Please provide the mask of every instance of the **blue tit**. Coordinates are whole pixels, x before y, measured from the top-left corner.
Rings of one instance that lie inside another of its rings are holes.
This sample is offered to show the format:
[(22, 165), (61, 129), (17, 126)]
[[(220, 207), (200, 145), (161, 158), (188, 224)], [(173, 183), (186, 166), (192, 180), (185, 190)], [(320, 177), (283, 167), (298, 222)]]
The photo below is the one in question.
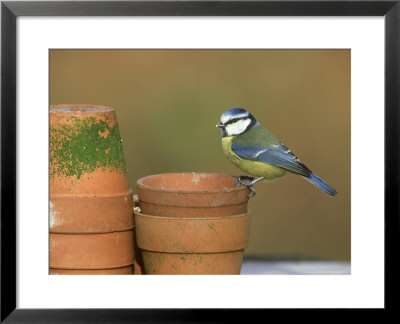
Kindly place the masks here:
[(338, 192), (323, 180), (317, 176), (296, 157), (291, 150), (283, 144), (270, 132), (261, 126), (257, 120), (247, 110), (240, 108), (233, 108), (223, 113), (220, 119), (220, 123), (215, 126), (220, 128), (222, 139), (222, 148), (227, 158), (243, 171), (252, 176), (254, 180), (250, 182), (244, 183), (239, 180), (239, 184), (245, 185), (249, 186), (254, 196), (255, 192), (252, 186), (259, 181), (266, 181), (270, 182), (284, 176), (291, 174), (298, 174), (329, 195), (334, 196)]

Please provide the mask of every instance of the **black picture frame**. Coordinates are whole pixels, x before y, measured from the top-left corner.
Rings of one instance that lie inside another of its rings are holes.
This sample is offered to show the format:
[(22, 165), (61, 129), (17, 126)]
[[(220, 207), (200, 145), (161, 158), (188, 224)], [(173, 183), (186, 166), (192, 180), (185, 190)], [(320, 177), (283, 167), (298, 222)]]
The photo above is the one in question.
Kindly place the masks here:
[(16, 45), (16, 20), (18, 16), (384, 16), (385, 24), (385, 206), (385, 309), (394, 309), (396, 306), (394, 298), (398, 282), (397, 268), (389, 265), (398, 257), (399, 237), (399, 163), (400, 149), (399, 145), (400, 71), (400, 0), (388, 1), (281, 1), (262, 0), (258, 1), (91, 1), (1, 1), (1, 8), (1, 296), (1, 322), (10, 323), (78, 323), (99, 322), (104, 323), (151, 322), (234, 322), (238, 312), (256, 312), (256, 310), (229, 310), (225, 309), (205, 310), (133, 309), (24, 309), (16, 308), (16, 169)]

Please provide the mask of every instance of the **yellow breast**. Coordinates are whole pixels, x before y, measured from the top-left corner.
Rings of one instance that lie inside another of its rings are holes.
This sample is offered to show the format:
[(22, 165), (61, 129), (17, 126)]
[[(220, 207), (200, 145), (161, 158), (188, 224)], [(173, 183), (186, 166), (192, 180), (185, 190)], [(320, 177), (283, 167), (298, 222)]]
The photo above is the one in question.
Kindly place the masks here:
[(227, 158), (239, 168), (247, 174), (257, 178), (263, 176), (268, 181), (272, 181), (278, 178), (290, 173), (289, 171), (273, 165), (261, 162), (244, 159), (235, 154), (231, 149), (232, 141), (234, 136), (222, 138), (222, 147), (223, 151)]

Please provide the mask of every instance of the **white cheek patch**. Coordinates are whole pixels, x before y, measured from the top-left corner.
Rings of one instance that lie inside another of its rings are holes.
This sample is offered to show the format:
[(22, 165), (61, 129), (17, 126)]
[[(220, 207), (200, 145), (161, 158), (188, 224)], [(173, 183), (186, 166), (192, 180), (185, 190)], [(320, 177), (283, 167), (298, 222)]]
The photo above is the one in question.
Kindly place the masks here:
[(246, 131), (247, 127), (250, 125), (251, 121), (249, 118), (245, 118), (247, 119), (241, 119), (234, 123), (226, 125), (226, 129), (225, 127), (228, 136), (231, 136), (240, 134)]

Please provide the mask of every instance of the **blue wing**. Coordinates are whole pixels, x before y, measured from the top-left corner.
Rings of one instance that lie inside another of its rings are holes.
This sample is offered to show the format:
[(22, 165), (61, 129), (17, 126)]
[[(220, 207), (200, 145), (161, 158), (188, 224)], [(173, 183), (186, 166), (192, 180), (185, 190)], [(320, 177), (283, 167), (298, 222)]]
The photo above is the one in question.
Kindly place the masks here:
[(247, 146), (241, 145), (240, 141), (233, 141), (232, 146), (233, 152), (242, 158), (254, 161), (262, 162), (270, 164), (286, 169), (290, 171), (308, 178), (310, 178), (312, 173), (286, 146), (281, 143), (271, 145), (267, 147), (251, 146)]

